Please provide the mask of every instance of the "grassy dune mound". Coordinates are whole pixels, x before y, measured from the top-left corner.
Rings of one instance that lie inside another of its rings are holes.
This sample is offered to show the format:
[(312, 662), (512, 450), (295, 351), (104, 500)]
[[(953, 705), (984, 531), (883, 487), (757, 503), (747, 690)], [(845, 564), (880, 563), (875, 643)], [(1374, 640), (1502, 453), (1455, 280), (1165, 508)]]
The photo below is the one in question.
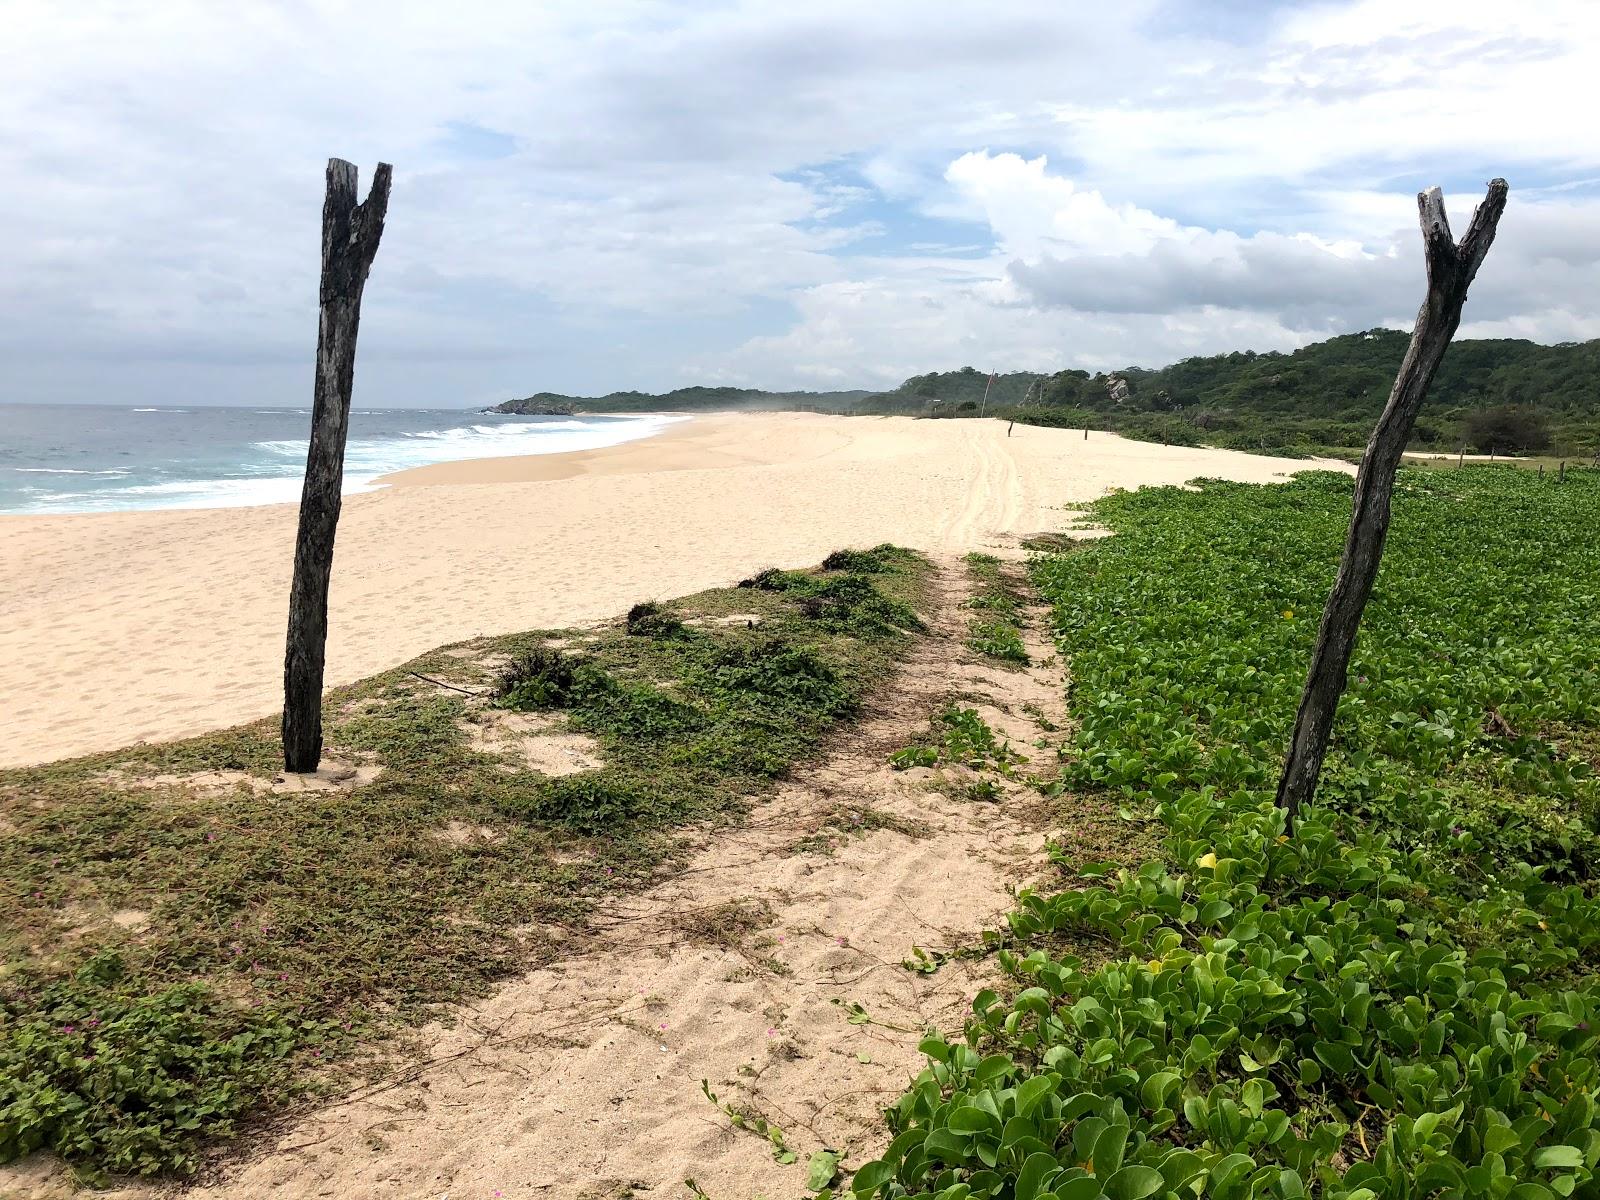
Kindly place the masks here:
[(416, 1021), (550, 955), (600, 899), (670, 872), (690, 827), (731, 821), (845, 721), (915, 637), (929, 565), (912, 552), (885, 547), (835, 556), (836, 569), (782, 573), (783, 588), (729, 588), (635, 609), (627, 621), (593, 630), (539, 631), (454, 645), (326, 697), (327, 767), (319, 778), (282, 777), (274, 721), (0, 775), (0, 1162), (42, 1147), (56, 1151), (86, 1175), (193, 1170), (206, 1138), (230, 1134), (239, 1118), (280, 1108), (329, 1074), (317, 1068), (396, 1027)]

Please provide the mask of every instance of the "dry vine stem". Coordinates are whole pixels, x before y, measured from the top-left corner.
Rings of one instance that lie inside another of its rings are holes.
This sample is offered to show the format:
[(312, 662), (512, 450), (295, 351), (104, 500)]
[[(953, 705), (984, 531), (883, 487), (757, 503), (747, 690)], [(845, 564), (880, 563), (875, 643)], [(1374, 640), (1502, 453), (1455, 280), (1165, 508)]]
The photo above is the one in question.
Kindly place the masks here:
[(1417, 196), (1426, 261), (1428, 290), (1392, 391), (1365, 450), (1356, 479), (1353, 512), (1337, 576), (1325, 608), (1277, 794), (1290, 833), (1300, 807), (1314, 797), (1337, 705), (1346, 683), (1348, 665), (1358, 628), (1379, 568), (1390, 519), (1391, 499), (1396, 471), (1434, 375), (1458, 327), (1467, 292), (1492, 243), (1508, 195), (1505, 179), (1490, 181), (1485, 199), (1476, 209), (1466, 235), (1457, 243), (1452, 237), (1440, 189), (1434, 188)]
[(392, 173), (390, 164), (379, 163), (367, 202), (357, 205), (357, 168), (345, 160), (329, 159), (323, 215), (319, 330), (312, 424), (299, 518), (286, 644), (282, 733), (285, 768), (290, 772), (316, 771), (322, 750), (321, 703), (324, 673), (328, 596), (336, 529), (341, 507), (342, 479), (362, 292), (383, 231)]

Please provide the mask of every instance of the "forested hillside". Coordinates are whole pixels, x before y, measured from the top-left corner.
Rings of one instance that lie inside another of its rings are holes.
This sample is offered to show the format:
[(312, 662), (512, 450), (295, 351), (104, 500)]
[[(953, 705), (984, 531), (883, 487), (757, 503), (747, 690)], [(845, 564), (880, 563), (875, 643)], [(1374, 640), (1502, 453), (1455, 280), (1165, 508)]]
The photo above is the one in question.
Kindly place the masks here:
[[(1243, 352), (1184, 360), (1158, 371), (1132, 368), (1112, 376), (1067, 371), (1048, 377), (1025, 406), (1044, 421), (1074, 423), (1079, 413), (1097, 414), (1114, 428), (1175, 441), (1271, 448), (1297, 445), (1360, 446), (1387, 396), (1409, 339), (1397, 330), (1375, 330), (1330, 339), (1288, 354)], [(1522, 340), (1460, 340), (1450, 347), (1414, 436), (1418, 444), (1453, 448), (1463, 445), (1475, 450), (1571, 452), (1600, 447), (1600, 342), (1545, 346)], [(1126, 384), (1126, 396), (1115, 400), (1118, 378)]]
[[(658, 395), (622, 391), (593, 399), (545, 393), (497, 406), (497, 411), (526, 413), (734, 409), (803, 409), (855, 413), (897, 413), (943, 417), (1006, 415), (1029, 423), (1118, 430), (1128, 435), (1183, 444), (1211, 444), (1244, 449), (1351, 448), (1363, 446), (1400, 365), (1410, 335), (1398, 330), (1373, 330), (1331, 338), (1290, 353), (1242, 352), (1186, 359), (1158, 370), (1133, 367), (1106, 374), (1069, 369), (1048, 375), (1019, 372), (989, 375), (972, 367), (913, 376), (892, 391), (776, 392), (726, 387), (689, 387)], [(1600, 452), (1600, 341), (1546, 346), (1523, 340), (1457, 340), (1446, 356), (1415, 434), (1416, 446), (1480, 451), (1588, 454)]]

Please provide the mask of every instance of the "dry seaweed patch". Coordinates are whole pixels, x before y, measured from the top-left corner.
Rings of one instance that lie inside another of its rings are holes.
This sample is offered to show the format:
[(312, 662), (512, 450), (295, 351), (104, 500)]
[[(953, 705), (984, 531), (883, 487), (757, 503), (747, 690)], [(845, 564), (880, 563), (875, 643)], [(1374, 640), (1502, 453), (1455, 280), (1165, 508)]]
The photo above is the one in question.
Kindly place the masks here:
[(775, 915), (768, 900), (741, 897), (674, 914), (672, 922), (674, 928), (689, 941), (716, 946), (729, 950), (738, 950), (748, 942), (756, 932), (771, 925)]
[[(194, 1190), (194, 1196), (342, 1197), (494, 1194), (581, 1198), (611, 1185), (672, 1196), (691, 1175), (710, 1195), (795, 1194), (803, 1189), (805, 1167), (779, 1164), (768, 1139), (730, 1126), (700, 1091), (703, 1079), (731, 1110), (769, 1122), (800, 1158), (823, 1145), (843, 1152), (848, 1165), (872, 1157), (883, 1137), (880, 1111), (918, 1065), (917, 1032), (959, 1028), (974, 990), (994, 982), (994, 962), (980, 954), (943, 954), (971, 946), (1012, 906), (1014, 885), (1047, 869), (1042, 836), (1048, 809), (1035, 791), (1014, 780), (989, 804), (926, 786), (939, 772), (896, 771), (886, 758), (919, 734), (952, 692), (979, 685), (993, 691), (1019, 741), (1050, 737), (1028, 710), (1057, 712), (1061, 678), (1040, 665), (986, 679), (964, 645), (967, 584), (960, 569), (948, 563), (935, 582), (933, 633), (914, 644), (891, 687), (870, 702), (860, 724), (831, 740), (825, 756), (778, 785), (739, 828), (706, 832), (673, 876), (639, 894), (608, 898), (570, 953), (423, 1032), (427, 1055), (394, 1077), (297, 1120), (227, 1180)], [(919, 947), (930, 954), (919, 969), (906, 969)]]

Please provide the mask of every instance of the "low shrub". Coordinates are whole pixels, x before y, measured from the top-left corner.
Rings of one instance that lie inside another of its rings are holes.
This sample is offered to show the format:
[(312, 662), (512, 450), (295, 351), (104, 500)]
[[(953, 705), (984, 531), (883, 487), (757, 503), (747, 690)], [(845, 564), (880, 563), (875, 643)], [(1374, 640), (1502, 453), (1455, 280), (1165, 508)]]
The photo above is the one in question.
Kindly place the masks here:
[(684, 637), (688, 630), (680, 619), (655, 602), (643, 602), (632, 607), (626, 617), (625, 628), (630, 635), (659, 639), (670, 639)]
[(855, 706), (855, 696), (842, 684), (836, 671), (815, 651), (780, 638), (768, 637), (751, 642), (737, 643), (716, 649), (703, 663), (691, 669), (689, 679), (703, 694), (735, 707), (746, 707), (753, 703), (777, 703), (804, 709), (815, 715), (832, 718), (852, 712)]
[(533, 793), (502, 805), (508, 816), (553, 823), (583, 834), (595, 835), (619, 828), (652, 829), (682, 821), (691, 804), (691, 797), (684, 791), (646, 781), (634, 773), (600, 770), (550, 779)]
[(860, 574), (880, 574), (903, 569), (916, 561), (916, 553), (885, 542), (868, 550), (841, 549), (830, 554), (823, 560), (822, 570), (830, 572), (846, 572)]
[(565, 707), (571, 703), (583, 661), (565, 655), (560, 650), (537, 647), (516, 653), (499, 671), (496, 677), (494, 692), (497, 703), (502, 707), (527, 711)]
[(809, 589), (810, 579), (804, 572), (782, 570), (777, 568), (767, 568), (750, 577), (739, 581), (737, 587), (744, 589), (752, 589), (775, 592), (780, 592)]
[(708, 720), (701, 706), (669, 694), (654, 684), (637, 680), (620, 681), (595, 667), (581, 672), (575, 684), (572, 723), (577, 730), (644, 742), (667, 739), (703, 728)]
[(1463, 422), (1463, 433), (1469, 445), (1479, 452), (1509, 454), (1543, 451), (1550, 447), (1552, 440), (1550, 421), (1546, 413), (1527, 405), (1503, 405), (1469, 412)]
[(879, 637), (903, 631), (920, 631), (926, 627), (909, 605), (884, 595), (863, 575), (844, 575), (826, 579), (810, 580), (801, 603), (801, 613), (826, 630), (863, 637)]

